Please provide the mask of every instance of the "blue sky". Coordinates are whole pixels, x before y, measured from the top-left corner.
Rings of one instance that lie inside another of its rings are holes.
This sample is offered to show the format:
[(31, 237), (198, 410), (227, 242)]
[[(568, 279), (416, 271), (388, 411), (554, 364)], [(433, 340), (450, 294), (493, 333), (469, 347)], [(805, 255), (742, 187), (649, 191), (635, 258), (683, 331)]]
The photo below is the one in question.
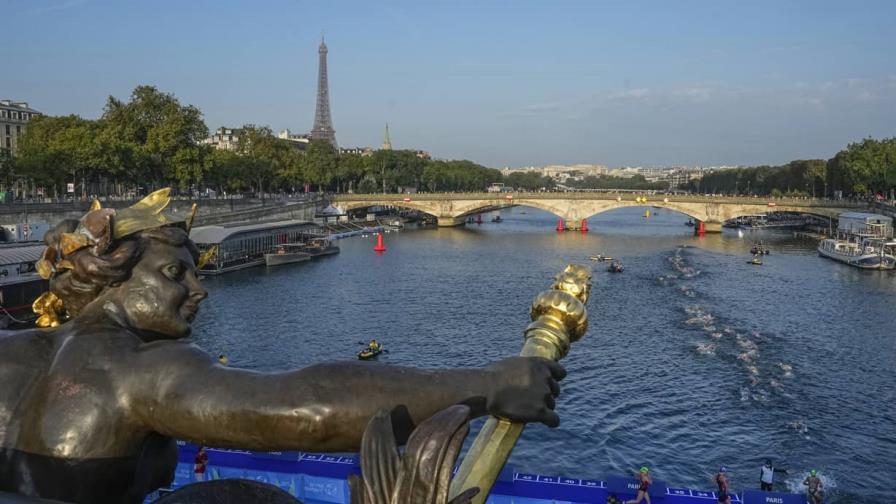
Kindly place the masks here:
[(896, 136), (896, 2), (758, 1), (549, 1), (353, 2), (280, 0), (258, 1), (0, 0), (0, 69), (0, 97), (26, 102), (46, 113), (98, 117), (108, 94), (124, 99), (137, 84), (152, 84), (201, 109), (210, 128), (252, 123), (307, 132), (313, 123), (318, 44), (323, 30), (329, 47), (331, 109), (340, 146), (378, 146), (387, 120), (395, 148), (420, 148), (442, 158), (466, 158), (494, 167), (570, 163), (626, 165), (782, 163), (797, 158), (829, 157), (848, 143), (869, 136)]

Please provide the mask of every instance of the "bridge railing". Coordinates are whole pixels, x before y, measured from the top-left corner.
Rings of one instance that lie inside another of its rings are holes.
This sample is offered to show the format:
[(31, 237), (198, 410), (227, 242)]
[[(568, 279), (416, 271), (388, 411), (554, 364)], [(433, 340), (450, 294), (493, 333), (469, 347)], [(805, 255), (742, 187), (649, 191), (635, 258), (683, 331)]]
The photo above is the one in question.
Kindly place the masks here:
[(868, 204), (861, 202), (818, 198), (764, 197), (740, 197), (671, 194), (669, 195), (659, 194), (572, 192), (507, 192), (499, 193), (477, 192), (455, 192), (446, 193), (384, 194), (380, 193), (362, 194), (336, 194), (331, 197), (334, 202), (345, 201), (374, 201), (378, 202), (421, 201), (476, 200), (540, 199), (545, 200), (612, 200), (633, 201), (637, 198), (647, 198), (646, 204), (662, 203), (665, 199), (669, 202), (714, 203), (768, 206), (769, 202), (784, 206), (826, 207), (841, 208), (865, 208)]

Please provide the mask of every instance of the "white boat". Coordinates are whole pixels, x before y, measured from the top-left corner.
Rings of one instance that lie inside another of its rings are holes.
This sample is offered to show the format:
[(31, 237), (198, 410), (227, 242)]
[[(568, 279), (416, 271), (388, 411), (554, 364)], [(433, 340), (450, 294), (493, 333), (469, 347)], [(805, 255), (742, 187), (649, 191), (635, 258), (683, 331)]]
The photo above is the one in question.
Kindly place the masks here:
[(267, 266), (272, 266), (295, 263), (311, 260), (312, 255), (303, 251), (304, 244), (282, 244), (276, 248), (272, 253), (265, 253), (265, 262)]
[(891, 270), (896, 269), (896, 242), (893, 231), (892, 218), (884, 215), (866, 213), (848, 212), (840, 215), (836, 237), (822, 240), (818, 247), (819, 255), (843, 262), (850, 265), (864, 269)]
[(845, 239), (830, 238), (822, 240), (819, 244), (818, 249), (819, 255), (845, 263), (863, 269), (892, 270), (896, 267), (896, 241), (874, 238), (864, 237), (857, 235), (851, 235)]

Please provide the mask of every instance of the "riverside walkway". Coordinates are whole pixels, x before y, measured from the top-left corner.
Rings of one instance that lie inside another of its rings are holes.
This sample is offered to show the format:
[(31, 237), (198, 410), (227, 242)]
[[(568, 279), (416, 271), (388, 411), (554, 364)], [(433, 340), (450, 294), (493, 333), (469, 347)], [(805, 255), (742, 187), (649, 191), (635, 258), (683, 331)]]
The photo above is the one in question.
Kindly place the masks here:
[(777, 211), (803, 213), (835, 218), (841, 213), (867, 208), (867, 204), (821, 199), (739, 197), (663, 194), (588, 192), (509, 192), (493, 193), (476, 193), (380, 194), (341, 194), (330, 197), (331, 204), (344, 211), (375, 206), (389, 206), (416, 210), (435, 216), (440, 226), (461, 226), (468, 216), (511, 206), (527, 206), (553, 213), (563, 220), (567, 229), (577, 229), (593, 215), (618, 208), (642, 206), (652, 206), (680, 212), (703, 224), (702, 228), (707, 232), (720, 232), (723, 221), (742, 216)]

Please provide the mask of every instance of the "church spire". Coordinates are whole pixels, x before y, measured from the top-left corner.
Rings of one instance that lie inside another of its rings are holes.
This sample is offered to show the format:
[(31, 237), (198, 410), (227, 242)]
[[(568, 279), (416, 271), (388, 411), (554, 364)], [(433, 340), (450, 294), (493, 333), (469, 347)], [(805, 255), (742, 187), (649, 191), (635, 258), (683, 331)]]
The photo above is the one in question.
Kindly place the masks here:
[(385, 127), (384, 140), (382, 146), (382, 150), (392, 150), (392, 147), (390, 139), (388, 123), (386, 123)]

